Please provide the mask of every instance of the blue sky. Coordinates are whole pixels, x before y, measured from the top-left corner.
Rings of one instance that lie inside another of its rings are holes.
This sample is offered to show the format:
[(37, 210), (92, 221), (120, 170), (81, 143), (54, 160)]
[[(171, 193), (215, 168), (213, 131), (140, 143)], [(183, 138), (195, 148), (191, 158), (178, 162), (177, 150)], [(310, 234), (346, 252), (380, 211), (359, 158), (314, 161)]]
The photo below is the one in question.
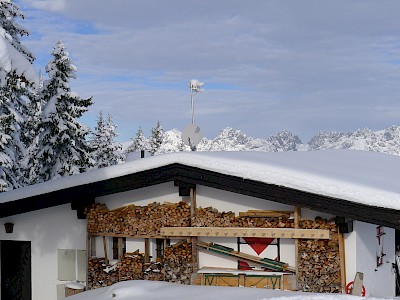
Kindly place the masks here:
[(281, 130), (290, 130), (306, 142), (319, 131), (352, 131), (359, 128), (381, 129), (393, 125), (400, 125), (400, 32), (400, 1), (335, 1), (205, 0), (201, 1), (183, 0), (156, 1), (152, 0), (18, 0), (18, 4), (27, 19), (18, 22), (31, 31), (31, 36), (23, 39), (23, 43), (37, 56), (35, 68), (44, 70), (53, 47), (58, 40), (63, 40), (74, 63), (78, 68), (77, 79), (72, 81), (72, 88), (83, 97), (93, 96), (94, 104), (81, 121), (93, 128), (99, 111), (111, 114), (118, 126), (121, 142), (134, 136), (140, 125), (147, 135), (159, 119), (165, 129), (182, 129), (192, 121), (188, 83), (193, 78), (205, 82), (205, 91), (195, 97), (195, 119), (206, 137), (213, 138), (222, 128), (229, 127), (242, 130), (251, 136), (267, 138)]

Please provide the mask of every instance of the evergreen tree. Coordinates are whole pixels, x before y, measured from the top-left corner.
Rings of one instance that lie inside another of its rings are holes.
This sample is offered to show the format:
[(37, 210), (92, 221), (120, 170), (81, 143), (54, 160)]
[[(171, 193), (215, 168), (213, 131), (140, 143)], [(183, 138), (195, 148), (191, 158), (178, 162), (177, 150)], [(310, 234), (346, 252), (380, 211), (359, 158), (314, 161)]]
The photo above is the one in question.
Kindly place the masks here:
[(0, 27), (3, 28), (10, 38), (9, 41), (14, 48), (26, 58), (29, 62), (33, 62), (35, 58), (32, 52), (22, 45), (20, 40), (22, 36), (29, 36), (29, 31), (15, 22), (15, 19), (18, 18), (24, 19), (24, 16), (22, 12), (20, 12), (19, 7), (10, 0), (0, 0)]
[(2, 143), (0, 147), (0, 154), (2, 158), (0, 161), (0, 175), (4, 182), (0, 184), (0, 191), (5, 191), (10, 189), (17, 188), (24, 184), (22, 172), (19, 166), (19, 162), (24, 159), (26, 152), (22, 137), (20, 136), (22, 127), (27, 113), (26, 101), (30, 96), (32, 87), (36, 80), (36, 75), (32, 66), (32, 62), (34, 58), (33, 54), (19, 42), (22, 36), (28, 35), (28, 31), (15, 22), (15, 18), (23, 18), (23, 14), (19, 12), (19, 8), (9, 0), (0, 0), (0, 50), (1, 54), (0, 65), (0, 132), (2, 139)]
[(89, 131), (87, 127), (81, 124), (77, 121), (88, 109), (92, 102), (91, 98), (82, 99), (77, 93), (71, 91), (69, 83), (71, 78), (76, 78), (76, 66), (71, 61), (64, 45), (62, 42), (58, 42), (54, 48), (51, 61), (47, 64), (46, 69), (49, 79), (44, 81), (43, 87), (39, 92), (39, 98), (44, 104), (39, 127), (38, 148), (38, 152), (31, 162), (31, 166), (40, 166), (39, 175), (39, 181), (43, 181), (69, 175), (77, 174), (84, 171), (94, 164), (90, 156), (90, 148), (85, 139)]
[(141, 127), (139, 127), (139, 128), (134, 139), (132, 139), (132, 145), (129, 147), (128, 152), (141, 151), (145, 151), (149, 150), (149, 143), (147, 139), (144, 135)]
[(8, 134), (10, 131), (11, 125), (10, 125), (13, 119), (12, 115), (1, 115), (0, 118), (0, 192), (8, 191), (10, 189), (19, 187), (19, 178), (15, 176), (15, 166), (17, 165), (15, 161), (15, 154), (10, 146), (12, 143), (12, 138), (10, 134)]
[(117, 136), (116, 129), (116, 125), (114, 125), (112, 117), (108, 114), (107, 122), (104, 121), (103, 115), (100, 110), (99, 116), (91, 142), (91, 146), (93, 150), (92, 157), (95, 162), (94, 168), (101, 168), (113, 165), (120, 163), (124, 161), (124, 157), (122, 153), (122, 145), (114, 140)]
[(149, 143), (149, 151), (153, 157), (154, 154), (155, 155), (160, 148), (163, 142), (163, 139), (164, 131), (159, 121), (158, 120), (156, 127), (151, 129), (151, 135)]

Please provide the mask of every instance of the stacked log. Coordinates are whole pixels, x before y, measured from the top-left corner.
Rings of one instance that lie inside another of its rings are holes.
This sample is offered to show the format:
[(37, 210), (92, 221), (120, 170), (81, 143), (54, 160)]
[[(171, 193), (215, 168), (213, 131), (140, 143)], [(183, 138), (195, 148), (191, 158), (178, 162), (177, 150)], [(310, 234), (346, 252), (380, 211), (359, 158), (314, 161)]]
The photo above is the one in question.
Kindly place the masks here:
[(87, 225), (87, 229), (89, 234), (95, 234), (99, 232), (103, 232), (105, 231), (105, 227), (106, 225), (104, 221), (105, 220), (104, 215), (108, 213), (110, 211), (109, 210), (105, 204), (94, 204), (86, 208)]
[(144, 279), (146, 280), (159, 281), (164, 281), (165, 277), (165, 270), (162, 263), (160, 262), (148, 262), (150, 263), (145, 263), (143, 266)]
[(341, 293), (340, 263), (338, 233), (337, 225), (332, 221), (327, 221), (319, 218), (315, 221), (307, 220), (302, 220), (300, 223), (300, 227), (306, 229), (326, 229), (330, 230), (331, 240), (323, 240), (299, 239), (298, 256), (298, 288), (303, 291), (312, 292), (316, 292)]
[(235, 227), (235, 213), (231, 212), (232, 211), (226, 212), (220, 212), (216, 209), (211, 207), (201, 208), (201, 207), (196, 209), (191, 221), (193, 227)]
[(139, 235), (150, 236), (158, 236), (160, 227), (181, 227), (190, 226), (190, 206), (185, 202), (182, 201), (178, 203), (165, 203), (162, 205), (156, 202), (143, 206), (139, 206), (131, 205), (110, 211), (104, 204), (95, 204), (88, 208), (86, 213), (87, 221), (88, 233), (93, 234), (98, 234), (111, 233), (128, 235), (133, 236)]
[(237, 219), (236, 217), (235, 227), (257, 228), (294, 228), (294, 223), (292, 219), (290, 219), (283, 217), (260, 218), (242, 217), (238, 217)]
[(165, 249), (164, 254), (164, 263), (165, 281), (176, 283), (185, 284), (189, 285), (191, 280), (191, 275), (193, 271), (192, 262), (192, 244), (185, 241), (182, 241)]
[(138, 251), (136, 251), (132, 253), (126, 253), (120, 258), (120, 262), (118, 270), (119, 272), (119, 281), (136, 280), (143, 279), (144, 277), (143, 271), (144, 259), (144, 255), (137, 250)]
[(88, 263), (88, 289), (92, 289), (109, 286), (119, 281), (118, 264), (114, 265), (110, 265), (105, 263), (104, 258), (98, 258), (90, 257)]
[(196, 209), (194, 216), (192, 218), (192, 227), (233, 227), (260, 228), (293, 228), (294, 226), (293, 220), (286, 217), (266, 217), (262, 218), (246, 217), (236, 217), (234, 213), (230, 211), (228, 212), (220, 212), (214, 208), (210, 207), (203, 208), (199, 207), (201, 208)]

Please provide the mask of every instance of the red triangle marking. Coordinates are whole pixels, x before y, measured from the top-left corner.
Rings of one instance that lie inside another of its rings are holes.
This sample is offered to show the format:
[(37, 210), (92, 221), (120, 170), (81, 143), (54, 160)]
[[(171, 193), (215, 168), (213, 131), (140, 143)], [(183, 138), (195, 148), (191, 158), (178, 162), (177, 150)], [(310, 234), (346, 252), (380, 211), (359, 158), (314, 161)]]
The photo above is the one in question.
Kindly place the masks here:
[(243, 237), (243, 238), (250, 247), (259, 255), (271, 244), (274, 239), (275, 238), (259, 238), (247, 237)]

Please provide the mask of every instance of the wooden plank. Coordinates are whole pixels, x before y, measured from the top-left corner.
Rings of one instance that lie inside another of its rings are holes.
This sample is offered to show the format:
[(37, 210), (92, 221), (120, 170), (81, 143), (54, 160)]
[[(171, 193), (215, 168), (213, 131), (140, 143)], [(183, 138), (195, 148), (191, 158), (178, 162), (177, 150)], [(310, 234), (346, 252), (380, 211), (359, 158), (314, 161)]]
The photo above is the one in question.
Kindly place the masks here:
[(297, 282), (296, 275), (294, 274), (283, 274), (282, 277), (282, 290), (287, 290), (296, 291), (297, 289)]
[(145, 251), (144, 262), (146, 263), (150, 262), (150, 243), (148, 238), (145, 238)]
[(226, 227), (164, 227), (160, 228), (160, 235), (170, 237), (189, 237), (193, 236), (216, 237), (253, 237), (276, 238), (291, 238), (314, 239), (330, 239), (330, 234), (329, 230), (315, 229), (304, 229), (282, 228), (248, 228)]
[(341, 285), (342, 293), (345, 293), (346, 291), (346, 275), (345, 258), (345, 254), (344, 237), (343, 233), (338, 232), (339, 250), (340, 267), (341, 281)]
[(287, 211), (280, 211), (262, 210), (249, 210), (246, 212), (239, 212), (239, 217), (250, 217), (259, 218), (278, 217), (290, 217), (290, 214), (293, 212)]
[[(297, 284), (299, 281), (299, 270), (298, 272), (299, 266), (299, 241), (296, 237), (295, 242), (295, 267), (296, 287), (297, 290)], [(297, 206), (294, 209), (294, 225), (295, 229), (299, 229), (300, 225), (301, 217), (301, 208)]]
[(118, 237), (118, 259), (122, 257), (123, 253), (123, 251), (122, 247), (123, 241), (122, 237)]
[(145, 238), (158, 239), (162, 239), (166, 237), (163, 235), (131, 235), (127, 234), (111, 233), (97, 233), (95, 234), (90, 234), (93, 236), (99, 236), (116, 237), (120, 237), (137, 238)]
[[(191, 237), (192, 253), (192, 259), (193, 273), (197, 273), (197, 272), (199, 268), (199, 258), (197, 244), (197, 236), (195, 237)], [(190, 198), (191, 202), (190, 209), (191, 219), (192, 219), (195, 213), (197, 207), (196, 196), (196, 189), (194, 188), (190, 188)]]

